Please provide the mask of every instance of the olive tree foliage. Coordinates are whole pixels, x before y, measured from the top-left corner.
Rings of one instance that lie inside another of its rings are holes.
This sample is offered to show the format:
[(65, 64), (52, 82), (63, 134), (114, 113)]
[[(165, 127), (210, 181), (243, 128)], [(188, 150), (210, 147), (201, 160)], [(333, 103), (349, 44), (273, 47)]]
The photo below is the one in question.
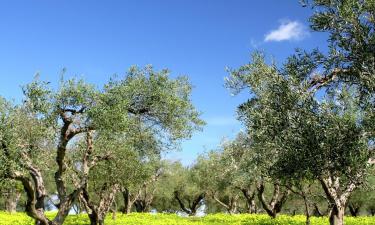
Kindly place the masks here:
[[(253, 97), (247, 102), (240, 106), (239, 111), (246, 125), (253, 144), (253, 149), (259, 153), (258, 160), (263, 171), (262, 173), (279, 181), (285, 179), (319, 179), (328, 198), (333, 206), (331, 215), (335, 215), (335, 208), (340, 208), (340, 214), (344, 212), (346, 201), (355, 188), (362, 183), (369, 165), (369, 161), (373, 156), (371, 141), (367, 135), (369, 131), (366, 120), (363, 116), (367, 113), (360, 108), (356, 98), (359, 94), (356, 88), (350, 88), (344, 84), (328, 91), (322, 99), (318, 99), (313, 95), (305, 92), (308, 82), (301, 82), (289, 73), (280, 73), (275, 65), (267, 65), (262, 55), (256, 53), (252, 63), (242, 67), (237, 71), (232, 71), (232, 84), (250, 88)], [(263, 189), (258, 188), (258, 192)]]
[[(271, 217), (275, 217), (279, 213), (289, 194), (289, 191), (280, 185), (280, 178), (272, 175), (272, 171), (282, 151), (282, 146), (285, 142), (283, 132), (288, 120), (288, 110), (293, 106), (297, 93), (289, 90), (290, 88), (287, 82), (283, 77), (279, 75), (275, 66), (268, 66), (264, 60), (264, 56), (260, 53), (255, 53), (253, 57), (253, 62), (243, 66), (238, 70), (231, 71), (231, 76), (227, 81), (227, 85), (233, 90), (235, 94), (245, 88), (249, 88), (252, 98), (238, 107), (239, 117), (246, 125), (249, 140), (251, 140), (250, 147), (253, 152), (253, 156), (248, 159), (249, 164), (255, 169), (260, 176), (256, 178), (257, 194), (258, 198), (263, 208)], [(265, 194), (267, 182), (273, 183), (273, 194), (271, 200), (267, 200)]]
[(180, 162), (175, 162), (171, 168), (173, 168), (173, 171), (171, 171), (167, 174), (167, 178), (172, 186), (168, 188), (173, 191), (173, 200), (179, 207), (179, 211), (183, 212), (190, 216), (194, 216), (198, 211), (204, 204), (206, 193), (205, 185), (205, 180), (207, 177), (200, 176), (198, 172), (199, 167), (195, 164), (190, 167), (183, 166)]
[[(110, 211), (112, 206), (115, 201), (116, 193), (121, 190), (121, 185), (125, 183), (129, 184), (136, 183), (140, 178), (144, 172), (143, 168), (145, 163), (140, 160), (139, 152), (130, 145), (125, 138), (118, 138), (111, 136), (97, 134), (95, 137), (92, 137), (92, 147), (93, 149), (91, 154), (100, 156), (100, 160), (90, 162), (96, 164), (89, 172), (88, 177), (88, 181), (81, 193), (78, 200), (83, 206), (90, 218), (91, 224), (103, 223), (107, 212)], [(84, 142), (82, 144), (82, 150), (77, 152), (81, 156), (73, 155), (72, 160), (77, 160), (78, 165), (84, 165), (87, 157), (86, 152), (86, 148), (91, 145)], [(77, 176), (74, 180), (79, 181), (80, 171), (76, 171)], [(90, 137), (88, 134), (86, 141), (90, 141)], [(112, 211), (118, 211), (115, 207)]]
[[(4, 107), (4, 132), (0, 133), (6, 145), (3, 149), (1, 157), (5, 159), (3, 174), (9, 178), (21, 181), (28, 196), (28, 202), (27, 213), (41, 224), (62, 224), (73, 204), (82, 193), (87, 193), (90, 176), (90, 171), (100, 164), (110, 161), (118, 173), (123, 173), (118, 161), (112, 162), (111, 159), (124, 160), (120, 163), (127, 163), (135, 157), (126, 158), (127, 152), (132, 151), (142, 156), (144, 149), (138, 149), (143, 139), (139, 135), (151, 136), (162, 148), (153, 148), (152, 150), (163, 150), (177, 143), (179, 139), (190, 137), (193, 131), (199, 128), (203, 123), (199, 118), (199, 113), (190, 102), (191, 86), (186, 77), (170, 78), (168, 70), (155, 71), (150, 66), (143, 69), (132, 67), (123, 79), (112, 79), (101, 90), (78, 79), (62, 80), (56, 90), (50, 88), (48, 82), (44, 82), (37, 79), (24, 87), (25, 100), (23, 105), (15, 107)], [(54, 180), (58, 201), (56, 205), (58, 209), (56, 217), (52, 220), (46, 217), (43, 211), (45, 207), (44, 200), (47, 195), (44, 180), (45, 176), (39, 167), (39, 163), (51, 163), (48, 157), (33, 160), (33, 154), (40, 158), (39, 145), (42, 150), (49, 139), (54, 143), (56, 149), (48, 149), (49, 156), (55, 157), (55, 167)], [(69, 157), (78, 148), (76, 143), (82, 143), (82, 139), (85, 144), (79, 158)], [(106, 188), (113, 184), (119, 189), (121, 183), (116, 183), (112, 176), (105, 176), (110, 180), (102, 185)], [(117, 150), (117, 145), (113, 144), (109, 134), (113, 134), (116, 139), (112, 141), (127, 140)], [(27, 124), (31, 124), (29, 129), (22, 129)], [(94, 144), (98, 139), (98, 149)], [(100, 143), (106, 143), (104, 147), (100, 147)]]
[(216, 203), (221, 208), (225, 209), (225, 211), (231, 214), (245, 210), (249, 213), (256, 213), (256, 206), (255, 202), (256, 194), (255, 181), (257, 176), (256, 171), (253, 166), (248, 160), (253, 156), (248, 144), (250, 143), (245, 134), (240, 132), (234, 140), (224, 140), (219, 149), (210, 151), (199, 156), (197, 162), (201, 176), (206, 177), (204, 186), (207, 192), (206, 205), (209, 210), (213, 211), (213, 204)]
[(228, 171), (231, 168), (224, 162), (222, 152), (218, 151), (211, 151), (207, 153), (200, 155), (197, 160), (196, 166), (199, 170), (196, 171), (197, 175), (204, 178), (204, 185), (206, 193), (206, 202), (210, 204), (206, 204), (208, 208), (212, 207), (213, 203), (208, 201), (209, 198), (221, 208), (226, 212), (230, 214), (237, 212), (238, 208), (240, 194), (238, 190), (233, 186), (232, 182), (232, 178)]
[(232, 187), (238, 191), (240, 191), (245, 201), (248, 214), (249, 213), (257, 213), (256, 196), (257, 191), (256, 188), (256, 182), (260, 175), (259, 171), (255, 162), (255, 153), (251, 147), (251, 141), (246, 133), (240, 131), (234, 140), (228, 142), (224, 142), (222, 146), (222, 161), (226, 168), (223, 174), (225, 174), (228, 178)]
[(318, 179), (331, 205), (330, 220), (331, 224), (343, 224), (344, 207), (350, 195), (364, 180), (369, 167), (374, 164), (374, 123), (375, 89), (374, 81), (375, 61), (373, 52), (375, 48), (374, 21), (375, 1), (335, 1), (315, 0), (310, 4), (316, 11), (310, 19), (312, 30), (328, 32), (329, 36), (328, 43), (329, 51), (326, 55), (316, 50), (309, 52), (299, 50), (280, 68), (273, 63), (267, 64), (262, 54), (256, 53), (250, 63), (230, 72), (231, 75), (226, 84), (236, 93), (244, 89), (250, 89), (250, 99), (239, 107), (239, 114), (248, 129), (255, 150), (259, 152), (260, 161), (265, 172), (278, 179)]
[(1, 177), (9, 182), (16, 181), (21, 182), (26, 192), (27, 198), (25, 208), (29, 215), (40, 220), (45, 220), (43, 214), (45, 198), (47, 197), (45, 185), (42, 174), (47, 173), (52, 157), (48, 148), (52, 140), (51, 129), (45, 126), (45, 122), (43, 118), (38, 117), (38, 115), (31, 110), (32, 106), (27, 101), (23, 105), (17, 106), (1, 98), (0, 108), (1, 114), (1, 129), (0, 133), (1, 147), (1, 151), (0, 155), (1, 161)]

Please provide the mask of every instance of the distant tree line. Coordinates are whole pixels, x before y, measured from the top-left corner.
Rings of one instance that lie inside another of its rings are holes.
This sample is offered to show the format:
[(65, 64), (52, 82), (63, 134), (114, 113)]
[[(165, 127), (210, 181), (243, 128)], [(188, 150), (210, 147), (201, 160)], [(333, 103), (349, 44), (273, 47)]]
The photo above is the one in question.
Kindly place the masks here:
[[(132, 67), (123, 78), (113, 77), (104, 86), (99, 88), (80, 79), (61, 79), (57, 88), (38, 78), (23, 87), (24, 99), (18, 104), (0, 97), (0, 208), (11, 212), (18, 210), (24, 211), (40, 225), (61, 225), (70, 211), (87, 213), (92, 225), (103, 224), (107, 212), (121, 213), (157, 211), (195, 215), (199, 212), (253, 213), (266, 213), (274, 219), (279, 213), (297, 214), (304, 213), (308, 225), (311, 217), (327, 215), (331, 225), (344, 225), (344, 214), (349, 213), (353, 216), (375, 214), (375, 178), (374, 174), (375, 154), (375, 2), (371, 0), (316, 0), (302, 3), (315, 11), (310, 20), (312, 30), (328, 33), (328, 52), (322, 52), (317, 49), (310, 51), (298, 49), (280, 66), (274, 62), (268, 62), (264, 52), (254, 52), (250, 62), (236, 69), (229, 69), (225, 84), (234, 95), (247, 90), (249, 99), (237, 107), (238, 118), (246, 128), (232, 140), (224, 140), (221, 146), (200, 155), (192, 165), (188, 166), (162, 159), (161, 153), (178, 148), (181, 140), (191, 137), (193, 132), (205, 125), (190, 98), (192, 87), (187, 77), (170, 78), (168, 70), (155, 71), (150, 65), (144, 68)], [(46, 217), (45, 210), (58, 209), (53, 219)]]

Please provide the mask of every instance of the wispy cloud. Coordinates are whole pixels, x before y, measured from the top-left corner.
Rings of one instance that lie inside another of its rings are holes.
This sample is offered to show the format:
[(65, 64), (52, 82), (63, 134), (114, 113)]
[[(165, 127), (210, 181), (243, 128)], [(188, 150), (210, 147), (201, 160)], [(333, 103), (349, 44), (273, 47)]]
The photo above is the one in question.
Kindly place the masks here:
[(300, 40), (308, 36), (310, 34), (309, 33), (306, 28), (303, 24), (297, 21), (285, 21), (281, 23), (279, 27), (275, 30), (270, 31), (267, 35), (265, 35), (264, 41), (267, 42), (271, 41), (275, 41), (280, 42), (278, 41), (295, 40)]

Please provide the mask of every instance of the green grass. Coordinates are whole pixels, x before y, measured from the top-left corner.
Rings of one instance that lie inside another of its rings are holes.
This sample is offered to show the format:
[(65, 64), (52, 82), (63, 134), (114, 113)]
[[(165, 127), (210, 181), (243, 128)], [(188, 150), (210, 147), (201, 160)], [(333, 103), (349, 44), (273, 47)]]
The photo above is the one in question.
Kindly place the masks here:
[[(105, 224), (110, 225), (154, 225), (225, 225), (273, 225), (305, 225), (305, 217), (301, 215), (295, 216), (280, 215), (275, 219), (270, 219), (270, 216), (259, 214), (255, 215), (247, 214), (236, 215), (218, 214), (214, 214), (203, 217), (181, 217), (174, 214), (154, 214), (156, 215), (145, 213), (133, 213), (129, 215), (123, 215), (119, 213), (117, 216), (116, 220), (112, 220), (111, 215), (107, 217)], [(32, 225), (34, 224), (33, 220), (23, 213), (10, 214), (5, 212), (0, 212), (0, 225)], [(375, 225), (375, 217), (345, 217), (345, 225)], [(64, 224), (71, 225), (84, 225), (89, 224), (88, 216), (84, 214), (78, 215), (70, 215)], [(311, 220), (311, 224), (321, 225), (328, 224), (328, 220), (326, 217), (320, 218), (313, 217)], [(53, 214), (49, 214), (50, 217), (53, 217)]]

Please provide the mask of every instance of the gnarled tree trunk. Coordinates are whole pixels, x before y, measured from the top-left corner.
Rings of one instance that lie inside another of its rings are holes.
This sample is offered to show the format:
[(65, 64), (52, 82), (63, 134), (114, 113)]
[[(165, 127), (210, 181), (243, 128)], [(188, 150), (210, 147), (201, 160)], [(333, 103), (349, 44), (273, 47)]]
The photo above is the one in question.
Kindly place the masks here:
[(117, 192), (119, 189), (119, 185), (115, 184), (112, 185), (104, 184), (101, 191), (99, 195), (99, 201), (96, 205), (95, 203), (91, 201), (87, 188), (84, 188), (80, 197), (85, 207), (89, 217), (90, 221), (90, 225), (102, 225), (104, 224), (104, 220), (107, 214), (110, 210), (112, 205), (115, 200), (115, 196)]
[(344, 188), (340, 187), (340, 178), (333, 176), (329, 176), (325, 177), (321, 177), (319, 180), (326, 195), (329, 202), (332, 207), (329, 214), (329, 220), (331, 225), (344, 225), (344, 217), (346, 205), (349, 198), (351, 194), (355, 189), (358, 185), (358, 183), (353, 181), (346, 184)]
[(215, 193), (213, 194), (212, 195), (213, 199), (226, 209), (229, 214), (233, 214), (236, 213), (237, 209), (237, 207), (238, 195), (228, 197), (227, 201), (225, 202), (221, 200), (217, 197)]
[(186, 213), (190, 216), (194, 216), (197, 212), (197, 210), (202, 204), (203, 200), (205, 196), (205, 193), (203, 193), (199, 194), (196, 198), (194, 198), (192, 202), (189, 201), (189, 204), (186, 206), (180, 196), (178, 191), (175, 191), (174, 194), (175, 198), (179, 204), (182, 211)]
[(277, 214), (281, 211), (282, 207), (286, 201), (291, 191), (287, 190), (281, 191), (280, 188), (280, 184), (276, 181), (273, 185), (274, 189), (272, 197), (270, 201), (268, 203), (265, 198), (264, 193), (265, 189), (265, 185), (263, 181), (259, 181), (257, 185), (258, 195), (259, 200), (267, 214), (273, 218), (276, 218)]
[(242, 188), (241, 191), (243, 194), (245, 198), (248, 211), (248, 213), (253, 214), (253, 213), (257, 213), (257, 208), (255, 200), (256, 194), (256, 192), (251, 190)]

